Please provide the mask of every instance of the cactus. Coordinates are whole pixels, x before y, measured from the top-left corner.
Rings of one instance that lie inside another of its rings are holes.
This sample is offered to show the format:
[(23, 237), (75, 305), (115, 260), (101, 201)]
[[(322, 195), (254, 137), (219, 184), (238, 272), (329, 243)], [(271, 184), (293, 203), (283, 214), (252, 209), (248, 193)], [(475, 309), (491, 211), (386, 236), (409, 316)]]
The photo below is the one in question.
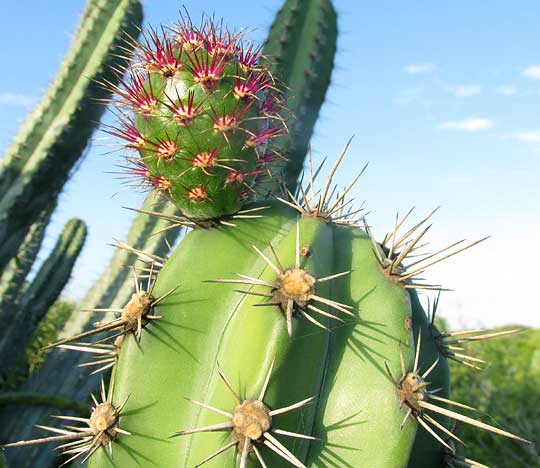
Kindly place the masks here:
[(54, 248), (40, 268), (33, 281), (19, 294), (20, 298), (13, 308), (10, 321), (0, 341), (0, 355), (2, 362), (7, 363), (3, 367), (3, 372), (10, 372), (17, 366), (24, 350), (29, 343), (30, 338), (52, 304), (56, 301), (69, 278), (75, 262), (85, 242), (87, 231), (85, 223), (78, 219), (71, 219), (65, 225)]
[[(60, 340), (50, 346), (83, 346), (78, 341), (98, 334), (102, 343), (120, 335), (122, 339), (108, 394), (102, 391), (102, 403), (109, 412), (101, 432), (91, 428), (97, 409), (85, 420), (90, 429), (44, 427), (57, 436), (12, 443), (5, 447), (39, 444), (46, 440), (75, 441), (60, 448), (74, 459), (90, 460), (90, 467), (125, 466), (151, 459), (160, 466), (269, 466), (321, 467), (334, 457), (347, 466), (406, 467), (418, 424), (450, 452), (454, 449), (443, 437), (457, 437), (431, 415), (439, 415), (521, 441), (518, 436), (444, 407), (472, 408), (440, 396), (427, 380), (439, 363), (421, 364), (422, 330), (413, 339), (413, 313), (408, 289), (433, 288), (416, 276), (428, 267), (475, 245), (478, 241), (459, 248), (452, 247), (409, 263), (408, 254), (423, 237), (425, 219), (403, 234), (397, 232), (405, 219), (397, 220), (393, 230), (380, 245), (374, 239), (369, 226), (359, 227), (355, 212), (346, 213), (348, 186), (336, 200), (332, 195), (332, 179), (343, 152), (322, 189), (317, 191), (312, 177), (296, 198), (290, 195), (282, 206), (267, 201), (264, 218), (235, 220), (236, 225), (199, 228), (190, 231), (164, 265), (153, 262), (138, 277), (132, 296), (121, 309), (94, 309), (93, 313), (118, 312), (120, 316), (97, 323), (95, 330)], [(261, 207), (248, 204), (247, 210)], [(191, 258), (190, 269), (183, 268)], [(110, 451), (97, 450), (106, 445)]]
[(276, 156), (267, 143), (283, 131), (279, 116), (273, 109), (279, 97), (273, 78), (267, 69), (259, 64), (258, 51), (242, 41), (241, 35), (229, 31), (221, 25), (207, 19), (197, 29), (188, 23), (180, 23), (167, 34), (146, 33), (129, 76), (119, 87), (113, 86), (117, 96), (116, 105), (123, 116), (118, 127), (112, 128), (110, 132), (124, 139), (127, 147), (137, 150), (128, 159), (131, 174), (143, 184), (163, 192), (187, 218), (198, 220), (217, 218), (237, 212), (243, 200), (252, 196), (254, 183), (266, 175), (266, 163)]
[(12, 258), (0, 276), (0, 320), (5, 323), (8, 318), (12, 316), (14, 308), (20, 294), (23, 289), (26, 278), (36, 258), (44, 237), (46, 228), (53, 210), (49, 210), (42, 213), (36, 222), (31, 227), (19, 249), (16, 256)]
[[(302, 169), (308, 146), (319, 112), (329, 86), (337, 44), (337, 16), (331, 0), (292, 0), (284, 3), (270, 29), (268, 37), (264, 44), (263, 53), (277, 79), (286, 84), (283, 101), (287, 110), (286, 122), (289, 131), (276, 139), (275, 144), (287, 159), (287, 163), (283, 168), (283, 181), (286, 187), (294, 191), (298, 177)], [(275, 179), (271, 188), (276, 189), (278, 185)]]
[[(88, 363), (96, 367), (94, 374), (113, 368), (107, 391), (102, 379), (100, 398), (85, 419), (66, 415), (56, 417), (66, 422), (63, 426), (39, 426), (50, 434), (41, 438), (5, 444), (4, 448), (58, 442), (68, 461), (88, 462), (90, 467), (158, 465), (164, 467), (187, 466), (321, 468), (328, 466), (407, 467), (412, 449), (419, 450), (421, 462), (434, 467), (449, 463), (472, 463), (456, 457), (455, 441), (460, 441), (449, 421), (465, 423), (521, 442), (525, 439), (456, 410), (474, 410), (466, 405), (442, 396), (431, 380), (440, 382), (448, 392), (445, 357), (472, 362), (452, 350), (453, 334), (439, 333), (433, 324), (435, 309), (428, 318), (416, 297), (416, 290), (441, 290), (421, 278), (428, 268), (481, 242), (457, 243), (431, 254), (421, 250), (430, 215), (404, 232), (400, 232), (411, 212), (396, 218), (394, 229), (379, 244), (358, 208), (352, 208), (348, 195), (364, 169), (340, 193), (333, 184), (333, 178), (348, 148), (347, 144), (318, 190), (315, 179), (321, 168), (314, 170), (310, 158), (306, 185), (294, 193), (287, 186), (277, 200), (254, 200), (231, 188), (227, 178), (237, 167), (221, 167), (221, 161), (256, 165), (244, 180), (251, 194), (261, 193), (255, 185), (260, 160), (266, 166), (266, 143), (271, 122), (280, 118), (267, 112), (263, 88), (239, 97), (235, 90), (251, 81), (249, 72), (236, 73), (234, 89), (219, 87), (231, 77), (220, 73), (238, 62), (241, 69), (244, 47), (225, 29), (206, 19), (198, 29), (188, 22), (172, 32), (182, 38), (173, 42), (169, 34), (162, 39), (152, 32), (138, 54), (145, 61), (117, 91), (120, 106), (134, 109), (137, 115), (122, 114), (119, 126), (109, 131), (129, 141), (128, 171), (172, 201), (179, 214), (142, 209), (141, 214), (191, 229), (168, 259), (127, 246), (145, 264), (133, 266), (134, 286), (121, 303), (110, 307), (89, 307), (84, 313), (100, 317), (93, 327), (59, 339), (48, 347), (105, 357)], [(215, 124), (221, 118), (213, 105), (206, 109), (195, 99), (199, 92), (211, 103), (217, 94), (232, 110), (224, 110), (226, 117), (240, 108), (239, 102), (255, 102), (254, 128), (251, 116), (230, 134)], [(214, 154), (215, 137), (223, 138), (232, 154), (216, 164), (200, 167), (199, 154)], [(496, 336), (490, 332), (480, 337), (471, 332), (458, 332), (457, 343)], [(437, 444), (418, 448), (423, 439), (415, 434), (424, 430)], [(193, 143), (190, 158), (181, 153), (183, 138)], [(248, 142), (252, 134), (265, 134), (261, 146)], [(249, 64), (266, 78), (255, 57)], [(181, 122), (195, 108), (193, 122)], [(422, 449), (432, 459), (422, 459)]]
[(18, 249), (27, 232), (43, 211), (47, 211), (56, 201), (58, 195), (83, 151), (105, 107), (101, 101), (109, 96), (110, 92), (98, 82), (105, 80), (115, 82), (119, 79), (118, 72), (127, 64), (126, 50), (130, 49), (126, 41), (128, 36), (136, 37), (141, 20), (140, 5), (137, 0), (90, 0), (69, 53), (57, 77), (38, 106), (22, 126), (13, 143), (4, 155), (0, 172), (0, 270), (2, 270)]
[[(167, 243), (160, 237), (152, 234), (166, 229), (167, 237), (172, 243), (178, 234), (179, 228), (170, 229), (170, 222), (139, 213), (135, 218), (124, 242), (119, 243), (120, 248), (115, 251), (109, 265), (103, 272), (90, 290), (86, 293), (79, 306), (84, 309), (110, 307), (119, 307), (129, 300), (133, 286), (133, 280), (129, 265), (140, 266), (134, 263), (138, 252), (146, 252), (142, 259), (152, 258), (157, 261), (166, 254), (169, 248)], [(89, 378), (87, 367), (80, 367), (87, 363), (86, 354), (52, 350), (39, 370), (18, 390), (22, 392), (61, 396), (75, 401), (84, 401), (99, 384), (99, 377)], [(5, 440), (12, 434), (21, 439), (30, 437), (33, 424), (41, 424), (52, 408), (44, 407), (8, 407), (3, 410), (1, 418), (6, 423), (0, 427), (0, 437)], [(39, 445), (34, 452), (29, 451), (25, 453), (13, 452), (9, 454), (9, 461), (16, 466), (48, 466), (57, 456), (47, 448), (39, 450)], [(90, 314), (73, 313), (59, 336), (70, 336), (92, 327)], [(142, 211), (153, 210), (160, 210), (163, 214), (172, 216), (176, 211), (174, 205), (166, 206), (162, 203), (157, 204), (154, 195), (150, 194), (142, 205)]]

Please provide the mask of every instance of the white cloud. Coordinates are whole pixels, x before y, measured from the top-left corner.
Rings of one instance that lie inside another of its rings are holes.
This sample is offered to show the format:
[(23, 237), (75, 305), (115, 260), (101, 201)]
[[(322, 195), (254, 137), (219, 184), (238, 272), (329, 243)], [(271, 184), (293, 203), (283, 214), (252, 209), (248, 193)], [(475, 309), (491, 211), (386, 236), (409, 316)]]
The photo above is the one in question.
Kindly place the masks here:
[(510, 86), (503, 86), (496, 88), (496, 92), (499, 94), (510, 96), (511, 95), (516, 95), (518, 92), (517, 88)]
[(36, 103), (36, 97), (22, 94), (12, 93), (0, 93), (0, 105), (17, 106), (26, 107), (30, 107)]
[(478, 85), (460, 85), (462, 86), (452, 87), (451, 92), (457, 97), (470, 97), (478, 95), (482, 93), (482, 87)]
[(472, 118), (456, 121), (449, 121), (443, 122), (440, 126), (440, 128), (447, 129), (457, 130), (470, 132), (474, 132), (490, 128), (495, 124), (492, 120), (483, 118)]
[(540, 130), (534, 130), (530, 131), (523, 131), (517, 132), (513, 134), (514, 138), (522, 142), (535, 144), (539, 144), (540, 142)]
[(523, 69), (522, 75), (529, 78), (534, 79), (540, 79), (540, 65), (532, 65), (534, 66), (530, 66), (524, 70)]
[(412, 74), (431, 73), (435, 71), (436, 67), (434, 64), (428, 63), (424, 63), (422, 64), (411, 64), (403, 67), (402, 69), (405, 73)]

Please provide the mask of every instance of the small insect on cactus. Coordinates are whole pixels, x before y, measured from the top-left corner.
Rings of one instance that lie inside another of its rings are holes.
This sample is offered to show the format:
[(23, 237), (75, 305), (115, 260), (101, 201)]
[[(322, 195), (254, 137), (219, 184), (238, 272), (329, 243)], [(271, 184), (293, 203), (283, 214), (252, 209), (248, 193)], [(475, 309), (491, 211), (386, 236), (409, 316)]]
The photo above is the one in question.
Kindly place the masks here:
[(171, 29), (146, 33), (138, 50), (137, 59), (127, 77), (115, 89), (117, 97), (115, 104), (120, 116), (119, 125), (108, 131), (124, 139), (126, 148), (136, 150), (128, 159), (128, 172), (145, 186), (155, 188), (167, 195), (186, 217), (198, 221), (230, 215), (238, 211), (243, 201), (252, 197), (255, 183), (268, 176), (267, 164), (280, 156), (268, 144), (286, 129), (277, 111), (280, 93), (268, 68), (259, 63), (260, 50), (244, 40), (241, 33), (230, 32), (224, 25), (206, 17), (197, 28), (189, 18)]

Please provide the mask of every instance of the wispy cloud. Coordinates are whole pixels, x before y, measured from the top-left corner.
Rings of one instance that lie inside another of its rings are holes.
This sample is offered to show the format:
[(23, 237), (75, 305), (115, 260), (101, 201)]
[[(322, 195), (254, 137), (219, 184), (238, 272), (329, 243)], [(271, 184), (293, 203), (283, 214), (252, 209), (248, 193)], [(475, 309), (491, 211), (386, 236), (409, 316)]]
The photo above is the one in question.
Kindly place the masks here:
[(489, 128), (493, 126), (494, 122), (492, 120), (484, 118), (472, 118), (468, 119), (453, 121), (447, 121), (440, 124), (440, 128), (445, 129), (457, 130), (461, 131), (474, 132), (484, 130)]
[(512, 86), (502, 86), (495, 89), (498, 94), (506, 95), (507, 96), (516, 95), (518, 92), (517, 88), (516, 88)]
[(522, 75), (528, 78), (535, 79), (540, 79), (540, 65), (533, 65), (523, 70)]
[(36, 97), (22, 94), (14, 93), (0, 93), (0, 105), (15, 106), (26, 107), (30, 107), (36, 103)]
[(518, 140), (522, 142), (535, 144), (539, 144), (540, 142), (540, 129), (538, 130), (520, 131), (513, 134), (513, 137)]
[(411, 64), (403, 67), (402, 69), (405, 73), (412, 74), (416, 74), (431, 73), (435, 71), (436, 67), (434, 64), (428, 63), (423, 63), (419, 64)]
[(481, 94), (482, 90), (482, 87), (478, 85), (460, 85), (462, 86), (451, 87), (450, 90), (456, 97), (463, 98), (475, 96)]

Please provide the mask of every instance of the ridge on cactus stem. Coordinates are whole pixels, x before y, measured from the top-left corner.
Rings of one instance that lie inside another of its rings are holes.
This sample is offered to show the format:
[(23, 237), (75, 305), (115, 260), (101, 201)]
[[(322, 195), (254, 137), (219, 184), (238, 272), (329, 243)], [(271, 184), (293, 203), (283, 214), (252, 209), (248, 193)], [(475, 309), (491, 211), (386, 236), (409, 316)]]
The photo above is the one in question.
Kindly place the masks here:
[(230, 419), (230, 422), (177, 432), (171, 437), (188, 435), (205, 432), (230, 431), (233, 440), (197, 464), (196, 467), (202, 466), (222, 453), (234, 447), (241, 452), (240, 468), (246, 468), (249, 452), (253, 452), (262, 467), (266, 468), (267, 466), (258, 447), (264, 445), (294, 466), (301, 468), (306, 468), (304, 464), (289, 451), (272, 433), (284, 436), (308, 440), (315, 440), (313, 436), (278, 429), (273, 427), (273, 417), (304, 407), (314, 401), (315, 397), (310, 397), (291, 405), (273, 410), (267, 407), (264, 400), (274, 365), (273, 361), (266, 376), (262, 389), (257, 399), (241, 399), (222, 370), (218, 367), (219, 376), (232, 394), (237, 404), (232, 413), (216, 408), (195, 400), (187, 399), (194, 404)]
[(344, 322), (341, 318), (314, 305), (313, 302), (330, 307), (347, 315), (355, 317), (352, 311), (353, 307), (348, 305), (316, 294), (315, 289), (317, 283), (322, 283), (348, 275), (350, 271), (341, 272), (320, 278), (316, 278), (307, 271), (300, 267), (300, 256), (310, 256), (309, 247), (301, 247), (300, 240), (300, 225), (297, 221), (296, 231), (295, 266), (285, 269), (271, 244), (270, 249), (275, 260), (275, 263), (271, 260), (259, 249), (255, 246), (252, 247), (257, 253), (277, 275), (274, 282), (264, 281), (260, 279), (237, 273), (241, 279), (222, 279), (210, 280), (208, 282), (238, 284), (267, 287), (272, 290), (268, 292), (253, 291), (253, 289), (237, 291), (245, 294), (264, 297), (268, 300), (256, 305), (264, 307), (271, 307), (278, 306), (285, 315), (289, 337), (292, 337), (292, 322), (293, 316), (300, 315), (320, 328), (328, 331), (327, 327), (314, 318), (310, 313), (315, 313), (337, 321)]
[[(272, 141), (287, 130), (278, 110), (280, 92), (268, 67), (260, 61), (260, 49), (246, 43), (242, 33), (230, 31), (220, 22), (204, 16), (199, 26), (194, 26), (189, 16), (170, 29), (146, 31), (136, 53), (136, 60), (120, 84), (112, 87), (116, 97), (113, 101), (118, 117), (116, 125), (105, 130), (125, 143), (127, 176), (136, 178), (142, 187), (154, 189), (169, 198), (186, 218), (198, 222), (219, 219), (237, 213), (245, 202), (255, 197), (255, 186), (260, 186), (268, 169), (269, 159), (265, 157), (268, 153), (280, 154), (271, 148)], [(276, 103), (271, 110), (268, 105), (270, 100)]]
[[(156, 298), (153, 295), (156, 273), (152, 264), (150, 270), (146, 276), (141, 277), (133, 267), (133, 271), (135, 286), (135, 291), (126, 305), (120, 309), (107, 308), (89, 309), (82, 310), (83, 312), (98, 313), (113, 313), (121, 315), (108, 322), (96, 322), (94, 329), (60, 340), (45, 347), (47, 349), (64, 345), (86, 337), (105, 332), (117, 332), (109, 337), (110, 338), (133, 334), (139, 342), (142, 329), (155, 320), (161, 319), (162, 317), (154, 313), (155, 307), (178, 289), (178, 286), (171, 289), (164, 294)], [(143, 277), (147, 278), (147, 285), (144, 289), (143, 284), (138, 281)]]
[(421, 374), (419, 364), (421, 337), (421, 332), (417, 340), (414, 366), (412, 371), (408, 372), (403, 359), (401, 368), (402, 374), (397, 380), (387, 365), (387, 371), (397, 389), (400, 401), (400, 405), (406, 413), (401, 426), (403, 428), (409, 419), (413, 419), (428, 432), (448, 450), (455, 451), (433, 428), (434, 427), (441, 431), (449, 437), (463, 445), (463, 441), (427, 413), (429, 411), (500, 435), (526, 443), (530, 443), (529, 441), (516, 435), (461, 414), (430, 402), (431, 400), (472, 411), (476, 411), (474, 408), (436, 395), (438, 390), (430, 390), (426, 379), (437, 365), (438, 361), (433, 362), (427, 370)]
[(131, 435), (131, 433), (119, 427), (119, 418), (126, 403), (127, 399), (119, 405), (115, 406), (106, 399), (105, 385), (102, 379), (101, 384), (101, 403), (91, 394), (94, 405), (90, 417), (86, 418), (71, 416), (51, 416), (58, 419), (73, 422), (83, 423), (85, 426), (78, 426), (66, 425), (60, 428), (38, 425), (36, 427), (59, 435), (36, 439), (5, 444), (0, 447), (6, 448), (42, 444), (53, 442), (66, 442), (55, 448), (63, 454), (71, 456), (59, 466), (66, 465), (84, 455), (81, 461), (83, 463), (96, 451), (101, 447), (107, 447), (110, 456), (112, 456), (113, 441), (119, 435)]

